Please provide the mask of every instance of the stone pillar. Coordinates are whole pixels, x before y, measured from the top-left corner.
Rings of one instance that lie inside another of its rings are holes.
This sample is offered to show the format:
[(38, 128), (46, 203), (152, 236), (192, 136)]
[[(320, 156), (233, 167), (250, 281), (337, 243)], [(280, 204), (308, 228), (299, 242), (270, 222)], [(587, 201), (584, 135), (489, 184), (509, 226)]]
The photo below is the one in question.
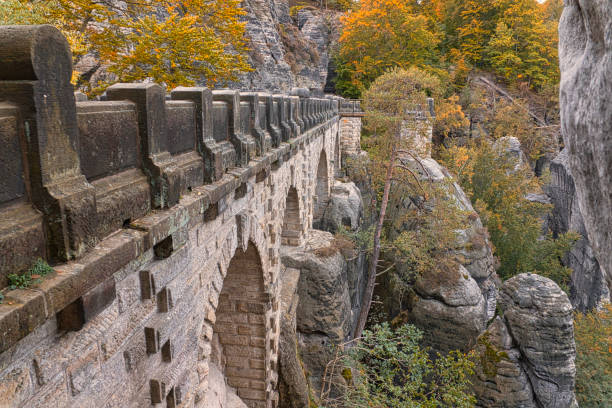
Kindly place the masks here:
[[(92, 229), (96, 219), (94, 188), (87, 181), (81, 170), (79, 155), (77, 118), (74, 91), (70, 81), (72, 73), (72, 63), (69, 45), (60, 32), (51, 25), (34, 26), (5, 26), (0, 29), (0, 100), (10, 102), (12, 107), (18, 110), (11, 116), (18, 118), (17, 129), (23, 129), (25, 136), (22, 146), (26, 183), (19, 196), (26, 192), (34, 206), (43, 213), (46, 228), (45, 237), (48, 257), (57, 260), (66, 260), (81, 255), (92, 242)], [(11, 146), (5, 146), (9, 152)]]
[(343, 155), (355, 155), (361, 153), (360, 140), (362, 129), (362, 116), (341, 116), (340, 125), (340, 149)]

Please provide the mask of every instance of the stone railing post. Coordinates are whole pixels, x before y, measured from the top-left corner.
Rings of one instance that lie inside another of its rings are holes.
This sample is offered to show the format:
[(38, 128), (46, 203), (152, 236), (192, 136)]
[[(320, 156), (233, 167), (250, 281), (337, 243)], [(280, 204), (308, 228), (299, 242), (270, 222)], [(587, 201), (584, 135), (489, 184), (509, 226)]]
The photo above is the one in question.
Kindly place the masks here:
[(249, 117), (250, 124), (257, 146), (257, 154), (262, 157), (270, 148), (272, 143), (270, 135), (265, 128), (262, 128), (260, 121), (260, 94), (256, 92), (240, 93), (241, 100), (248, 102), (250, 106), (250, 119)]
[(108, 88), (106, 92), (109, 100), (129, 100), (137, 106), (141, 154), (143, 168), (150, 180), (152, 205), (156, 208), (168, 208), (178, 203), (181, 189), (181, 172), (168, 150), (168, 145), (166, 127), (165, 92), (163, 88), (156, 84), (117, 84)]
[(291, 127), (289, 123), (288, 112), (284, 95), (274, 95), (273, 97), (275, 102), (277, 103), (279, 115), (279, 121), (280, 127), (282, 134), (282, 141), (287, 143), (292, 136), (292, 131)]
[(68, 43), (59, 31), (51, 26), (37, 26), (5, 26), (0, 29), (0, 99), (17, 105), (25, 136), (27, 171), (29, 195), (33, 204), (43, 213), (47, 229), (46, 238), (47, 254), (54, 260), (66, 260), (80, 255), (96, 240), (91, 232), (96, 228), (95, 191), (81, 172), (78, 150), (78, 131), (74, 91), (70, 81), (72, 73), (72, 57)]
[(256, 142), (248, 135), (241, 134), (240, 117), (240, 92), (231, 90), (219, 90), (213, 92), (213, 100), (227, 103), (230, 110), (230, 117), (228, 122), (229, 126), (229, 133), (230, 141), (235, 148), (237, 159), (237, 165), (241, 167), (246, 167), (251, 159), (255, 158), (256, 152)]
[(282, 132), (280, 128), (280, 120), (278, 112), (278, 108), (275, 108), (275, 102), (273, 96), (270, 94), (265, 94), (261, 97), (264, 99), (266, 107), (266, 113), (268, 121), (268, 130), (271, 136), (272, 140), (272, 147), (279, 147), (282, 140)]
[(223, 149), (215, 141), (213, 135), (213, 123), (212, 93), (209, 89), (201, 87), (178, 87), (171, 92), (171, 98), (174, 100), (185, 100), (192, 101), (196, 107), (196, 128), (198, 136), (198, 150), (204, 161), (204, 181), (209, 182), (214, 182), (221, 179), (225, 170), (223, 155)]

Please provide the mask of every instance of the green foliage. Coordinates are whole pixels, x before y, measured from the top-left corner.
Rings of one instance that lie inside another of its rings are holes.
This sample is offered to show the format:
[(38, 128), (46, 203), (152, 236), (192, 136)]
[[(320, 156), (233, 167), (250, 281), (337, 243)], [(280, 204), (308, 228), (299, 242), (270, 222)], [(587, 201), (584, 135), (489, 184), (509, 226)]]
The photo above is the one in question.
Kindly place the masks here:
[(29, 271), (31, 275), (40, 276), (45, 276), (54, 271), (52, 267), (48, 265), (48, 263), (43, 260), (39, 258), (38, 258), (34, 264), (30, 269)]
[(434, 361), (429, 357), (428, 350), (419, 346), (423, 334), (412, 325), (404, 325), (395, 330), (391, 329), (387, 322), (365, 331), (361, 340), (346, 352), (343, 369), (350, 367), (353, 373), (341, 406), (348, 408), (392, 407), (397, 408), (432, 408), (436, 407), (471, 408), (476, 401), (470, 392), (470, 377), (473, 373), (473, 363), (468, 356), (457, 351), (441, 356)]
[(612, 305), (606, 304), (601, 311), (596, 310), (583, 315), (579, 313), (575, 316), (574, 329), (576, 344), (576, 397), (581, 408), (600, 408), (609, 407), (612, 400)]
[(543, 216), (551, 206), (528, 200), (526, 194), (540, 191), (539, 182), (527, 168), (516, 168), (516, 157), (494, 149), (490, 142), (483, 140), (479, 143), (473, 143), (467, 146), (453, 146), (441, 149), (439, 158), (455, 176), (463, 188), (470, 197), (487, 228), (497, 256), (501, 263), (498, 273), (504, 280), (519, 273), (528, 272), (537, 273), (552, 279), (567, 291), (571, 270), (561, 265), (561, 260), (578, 237), (571, 232), (554, 239), (551, 235), (540, 241)]
[(13, 290), (26, 288), (38, 282), (40, 278), (45, 276), (54, 271), (52, 267), (48, 265), (45, 261), (39, 258), (35, 262), (29, 270), (22, 274), (10, 274), (7, 276), (9, 289)]
[(21, 289), (29, 287), (33, 282), (32, 276), (28, 272), (23, 274), (9, 274), (7, 277), (9, 284), (9, 288), (12, 290), (17, 289)]

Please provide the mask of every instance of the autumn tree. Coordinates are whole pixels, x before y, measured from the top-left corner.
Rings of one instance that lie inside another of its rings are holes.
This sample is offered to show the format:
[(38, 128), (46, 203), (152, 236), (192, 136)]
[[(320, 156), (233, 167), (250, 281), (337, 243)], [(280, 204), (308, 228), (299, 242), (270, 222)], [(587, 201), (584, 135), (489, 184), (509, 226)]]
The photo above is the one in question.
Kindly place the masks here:
[[(180, 85), (192, 85), (202, 81), (213, 87), (218, 82), (234, 81), (240, 73), (250, 69), (246, 56), (245, 23), (240, 20), (245, 13), (240, 6), (240, 0), (152, 0), (148, 1), (130, 0), (119, 2), (108, 0), (68, 0), (34, 1), (19, 0), (22, 10), (35, 10), (42, 20), (61, 29), (68, 38), (76, 60), (87, 54), (97, 58), (98, 65), (90, 67), (76, 78), (78, 84), (87, 88), (90, 76), (99, 66), (103, 66), (110, 75), (92, 92), (99, 92), (113, 82), (124, 82), (150, 80), (163, 84), (170, 88)], [(16, 23), (31, 23), (27, 18)]]
[(546, 8), (533, 0), (517, 0), (508, 3), (501, 13), (493, 34), (484, 50), (483, 55), (496, 73), (502, 76), (509, 82), (525, 82), (532, 87), (540, 87), (548, 83), (557, 83), (559, 79), (557, 44), (557, 21), (546, 20)]
[(438, 30), (429, 17), (419, 12), (413, 3), (402, 0), (361, 0), (359, 8), (342, 18), (343, 31), (339, 41), (338, 69), (339, 75), (336, 85), (341, 92), (348, 90), (354, 95), (367, 89), (371, 82), (392, 67), (407, 68), (413, 66), (423, 67), (430, 66), (437, 57), (436, 47), (440, 40)]
[[(403, 159), (416, 156), (411, 139), (402, 136), (406, 126), (410, 124), (418, 124), (413, 115), (416, 107), (425, 105), (427, 95), (437, 94), (440, 84), (437, 78), (415, 67), (407, 69), (394, 68), (376, 79), (364, 95), (364, 109), (366, 113), (366, 125), (373, 132), (369, 139), (372, 146), (369, 152), (371, 163), (373, 189), (381, 194), (376, 217), (372, 251), (363, 303), (355, 332), (355, 338), (360, 337), (366, 323), (372, 300), (381, 250), (381, 237), (391, 190), (392, 183), (407, 182), (411, 178), (416, 180), (413, 172)], [(419, 183), (417, 179), (415, 183), (417, 188)], [(415, 128), (416, 133), (422, 129)]]

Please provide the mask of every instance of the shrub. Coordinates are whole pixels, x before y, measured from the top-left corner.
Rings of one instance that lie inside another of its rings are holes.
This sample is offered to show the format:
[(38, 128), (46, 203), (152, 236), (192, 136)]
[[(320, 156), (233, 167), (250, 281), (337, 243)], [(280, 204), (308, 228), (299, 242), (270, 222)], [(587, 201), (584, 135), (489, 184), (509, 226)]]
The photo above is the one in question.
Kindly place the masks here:
[(576, 395), (581, 408), (598, 408), (609, 407), (612, 400), (612, 305), (608, 304), (601, 310), (583, 314), (578, 313), (575, 317), (575, 335), (577, 355), (576, 360)]
[(326, 401), (325, 408), (339, 406), (351, 408), (390, 407), (398, 408), (429, 407), (467, 408), (473, 406), (475, 399), (470, 393), (470, 377), (473, 373), (473, 363), (467, 355), (454, 351), (433, 361), (428, 354), (429, 350), (418, 345), (423, 334), (412, 325), (404, 325), (393, 331), (387, 322), (364, 331), (362, 338), (344, 354), (343, 364), (338, 370), (344, 374), (349, 367), (353, 375), (344, 375), (348, 385), (342, 401)]

